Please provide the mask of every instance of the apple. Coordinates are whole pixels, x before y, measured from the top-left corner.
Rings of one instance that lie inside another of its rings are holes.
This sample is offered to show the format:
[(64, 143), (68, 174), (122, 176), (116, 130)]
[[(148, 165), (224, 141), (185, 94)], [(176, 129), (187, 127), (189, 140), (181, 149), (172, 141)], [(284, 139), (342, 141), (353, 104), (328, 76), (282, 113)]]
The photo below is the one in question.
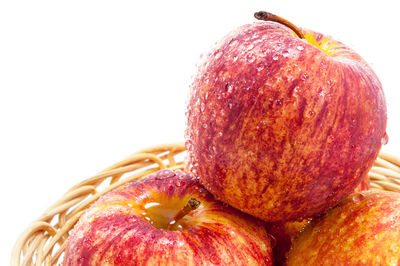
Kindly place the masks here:
[(188, 150), (188, 158), (185, 169), (199, 178), (201, 183), (218, 199), (238, 209), (269, 222), (296, 220), (317, 215), (336, 205), (354, 190), (370, 169), (382, 144), (386, 142), (386, 105), (381, 83), (371, 68), (356, 52), (330, 37), (307, 29), (299, 29), (292, 24), (268, 13), (258, 12), (256, 16), (262, 19), (272, 19), (276, 21), (264, 21), (242, 26), (225, 36), (201, 62), (190, 89), (186, 112), (186, 146)]
[[(274, 265), (284, 265), (286, 260), (288, 251), (291, 249), (293, 241), (299, 236), (312, 219), (308, 218), (301, 221), (276, 222), (272, 223), (267, 223), (266, 226), (268, 232), (271, 236), (271, 240), (273, 248)], [(367, 175), (356, 188), (353, 192), (359, 192), (369, 190), (370, 186), (370, 180)]]
[(104, 195), (85, 212), (71, 232), (68, 241), (64, 259), (64, 265), (216, 265), (272, 265), (273, 261), (269, 236), (262, 221), (243, 213), (218, 201), (200, 185), (197, 179), (191, 175), (182, 171), (162, 170), (146, 178), (125, 185)]
[(294, 242), (293, 246), (288, 255), (287, 266), (294, 265), (400, 265), (400, 194), (392, 192), (380, 192), (371, 190), (353, 194), (349, 196), (335, 208), (326, 213), (324, 216), (314, 219)]

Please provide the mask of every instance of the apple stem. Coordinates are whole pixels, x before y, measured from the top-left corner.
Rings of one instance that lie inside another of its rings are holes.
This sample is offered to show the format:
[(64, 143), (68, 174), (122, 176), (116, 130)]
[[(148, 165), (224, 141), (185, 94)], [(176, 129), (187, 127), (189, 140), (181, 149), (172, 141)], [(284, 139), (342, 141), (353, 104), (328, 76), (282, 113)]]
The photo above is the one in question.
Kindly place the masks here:
[(268, 12), (264, 11), (259, 11), (254, 13), (254, 17), (259, 20), (267, 21), (271, 21), (279, 23), (284, 25), (288, 27), (294, 31), (299, 38), (304, 39), (305, 39), (305, 36), (297, 26), (287, 20), (283, 18)]
[(198, 208), (201, 203), (200, 201), (194, 198), (190, 198), (188, 202), (173, 218), (169, 223), (166, 229), (169, 230), (171, 230), (172, 226), (186, 215), (190, 213), (192, 211)]

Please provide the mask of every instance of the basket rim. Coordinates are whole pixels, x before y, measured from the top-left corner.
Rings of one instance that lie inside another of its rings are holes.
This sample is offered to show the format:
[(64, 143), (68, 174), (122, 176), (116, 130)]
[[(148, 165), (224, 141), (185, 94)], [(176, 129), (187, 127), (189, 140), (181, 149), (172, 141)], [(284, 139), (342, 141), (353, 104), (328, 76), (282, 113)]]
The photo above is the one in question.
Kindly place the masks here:
[[(52, 265), (58, 262), (64, 251), (70, 231), (88, 207), (102, 195), (126, 183), (142, 178), (162, 169), (183, 169), (184, 159), (178, 157), (187, 152), (183, 142), (178, 142), (162, 145), (158, 145), (143, 149), (108, 167), (93, 176), (79, 182), (66, 191), (64, 195), (46, 210), (40, 217), (33, 221), (17, 239), (12, 250), (11, 262), (12, 266), (38, 264)], [(400, 158), (386, 153), (379, 153), (373, 165), (368, 174), (371, 182), (371, 189), (400, 192)]]

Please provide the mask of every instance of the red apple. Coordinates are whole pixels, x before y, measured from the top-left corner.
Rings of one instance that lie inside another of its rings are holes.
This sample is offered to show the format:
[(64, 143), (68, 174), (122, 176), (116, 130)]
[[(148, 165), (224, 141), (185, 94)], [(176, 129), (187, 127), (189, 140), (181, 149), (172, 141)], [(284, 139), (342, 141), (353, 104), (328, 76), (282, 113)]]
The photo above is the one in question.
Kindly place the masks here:
[[(313, 219), (309, 218), (302, 221), (275, 222), (266, 224), (268, 233), (270, 234), (272, 238), (274, 259), (274, 265), (284, 265), (286, 260), (288, 251), (291, 249), (293, 241), (296, 239), (310, 222)], [(359, 192), (369, 190), (370, 186), (370, 181), (367, 175), (356, 188), (353, 192)]]
[(381, 84), (373, 71), (359, 55), (343, 44), (326, 35), (304, 29), (299, 30), (306, 38), (301, 38), (294, 33), (291, 28), (275, 22), (259, 22), (240, 27), (223, 38), (201, 63), (191, 88), (187, 108), (186, 146), (188, 150), (188, 161), (185, 169), (192, 172), (213, 195), (234, 207), (267, 221), (297, 220), (319, 214), (336, 205), (354, 190), (358, 183), (366, 176), (374, 161), (385, 138), (386, 118), (386, 104)]
[(217, 200), (199, 184), (198, 180), (191, 175), (180, 171), (162, 170), (153, 175), (135, 182), (130, 183), (108, 193), (102, 197), (86, 211), (70, 234), (65, 254), (64, 265), (208, 265), (216, 264), (229, 265), (272, 265), (272, 251), (268, 234), (261, 221), (225, 205)]
[(314, 219), (311, 223), (298, 238), (294, 241), (293, 246), (289, 253), (287, 261), (287, 266), (294, 265), (400, 265), (400, 194), (392, 192), (367, 191), (353, 194), (348, 197), (337, 207), (331, 210), (325, 215), (319, 218)]

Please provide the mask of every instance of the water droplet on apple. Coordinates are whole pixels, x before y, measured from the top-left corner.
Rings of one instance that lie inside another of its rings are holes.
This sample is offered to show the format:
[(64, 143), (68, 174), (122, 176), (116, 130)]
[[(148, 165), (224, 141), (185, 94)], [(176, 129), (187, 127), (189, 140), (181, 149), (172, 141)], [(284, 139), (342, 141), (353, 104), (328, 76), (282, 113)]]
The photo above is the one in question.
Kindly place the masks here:
[(247, 55), (246, 58), (249, 63), (253, 63), (255, 61), (256, 57), (253, 53), (251, 53)]
[(121, 264), (122, 260), (122, 256), (121, 253), (118, 253), (114, 260), (114, 264), (118, 265)]
[(310, 110), (306, 112), (306, 117), (308, 118), (312, 118), (315, 114), (316, 113), (312, 110)]
[(352, 201), (355, 203), (357, 203), (361, 201), (364, 197), (364, 195), (360, 193), (356, 193), (352, 198)]
[(207, 124), (205, 123), (201, 126), (205, 129), (207, 128)]
[(205, 106), (205, 104), (203, 103), (201, 103), (201, 112), (204, 112)]
[(277, 60), (279, 59), (279, 56), (277, 55), (273, 55), (272, 59), (276, 61)]
[(185, 182), (183, 181), (178, 181), (175, 183), (176, 187), (182, 187), (180, 186), (184, 185)]
[(284, 57), (288, 57), (289, 55), (289, 51), (285, 50), (284, 52), (283, 50), (282, 56)]
[(301, 51), (304, 50), (304, 47), (300, 45), (299, 44), (296, 48)]
[(224, 134), (221, 132), (219, 132), (218, 135), (221, 136)]
[(221, 57), (222, 53), (223, 52), (219, 52), (215, 54), (215, 59), (217, 59)]
[(308, 79), (308, 75), (306, 74), (302, 74), (301, 77), (302, 80), (304, 81)]
[(236, 56), (233, 58), (233, 62), (237, 61), (238, 60), (238, 56)]
[(258, 64), (256, 68), (258, 72), (259, 71), (260, 71), (264, 69), (265, 67), (264, 62), (263, 64), (262, 62)]
[[(171, 169), (164, 169), (166, 170), (162, 170), (157, 173), (155, 177), (156, 180), (160, 180), (173, 177), (177, 174), (175, 172), (170, 170)], [(189, 144), (191, 143), (189, 142), (188, 142)]]
[(326, 92), (323, 90), (322, 89), (318, 95), (318, 96), (322, 98), (326, 96)]
[(211, 254), (210, 261), (210, 262), (214, 264), (218, 264), (220, 263), (220, 259), (218, 255), (217, 254), (213, 254), (212, 256)]
[(257, 130), (261, 129), (261, 130), (266, 128), (267, 124), (268, 123), (264, 120), (261, 121), (257, 124), (256, 129), (259, 129)]
[(382, 145), (386, 145), (387, 144), (389, 139), (388, 136), (387, 132), (385, 132), (385, 133), (382, 139), (381, 138), (381, 143)]
[(267, 234), (269, 237), (271, 244), (271, 246), (272, 248), (276, 246), (277, 241), (275, 237), (272, 235), (268, 233)]
[(228, 93), (231, 93), (233, 89), (233, 87), (231, 83), (229, 82), (228, 81), (225, 85), (225, 88)]
[(254, 48), (254, 44), (251, 43), (248, 47), (248, 50), (252, 50)]
[(284, 104), (283, 103), (280, 99), (276, 99), (276, 101), (275, 99), (272, 105), (272, 108), (275, 109), (280, 107)]
[(248, 151), (247, 154), (249, 157), (254, 157), (255, 155), (255, 153), (251, 151)]
[[(157, 206), (161, 205), (160, 204), (159, 202), (148, 202), (150, 203), (146, 203), (144, 206), (145, 209), (147, 209)], [(147, 213), (143, 213), (144, 215)]]
[(327, 142), (328, 144), (333, 142), (334, 140), (334, 136), (333, 135), (329, 135), (327, 138)]
[(91, 238), (85, 238), (83, 241), (83, 245), (86, 249), (87, 248), (91, 247), (93, 242)]
[(234, 40), (230, 42), (229, 45), (231, 47), (236, 46), (238, 42), (237, 40)]

